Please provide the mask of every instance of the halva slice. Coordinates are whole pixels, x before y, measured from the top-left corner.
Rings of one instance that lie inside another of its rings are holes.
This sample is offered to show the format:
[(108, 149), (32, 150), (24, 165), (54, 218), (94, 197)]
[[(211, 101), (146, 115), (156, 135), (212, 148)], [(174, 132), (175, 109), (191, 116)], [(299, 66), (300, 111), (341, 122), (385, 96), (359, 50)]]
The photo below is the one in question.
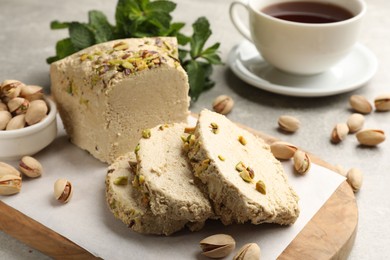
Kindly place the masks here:
[(194, 170), (194, 174), (206, 184), (209, 196), (214, 203), (216, 214), (224, 224), (251, 222), (255, 224), (266, 223), (291, 224), (295, 222), (299, 214), (298, 197), (288, 182), (287, 177), (281, 164), (272, 154), (269, 146), (261, 139), (234, 124), (224, 116), (204, 109), (200, 114), (194, 134), (196, 138), (190, 147), (188, 155)]
[(143, 129), (153, 127), (157, 124), (175, 122), (185, 122), (188, 115), (189, 100), (188, 95), (189, 88), (187, 75), (178, 60), (178, 54), (176, 38), (168, 37), (154, 38), (126, 39), (103, 43), (87, 48), (57, 62), (52, 63), (50, 68), (51, 82), (51, 91), (67, 133), (74, 144), (86, 150), (99, 160), (110, 163), (117, 157), (133, 150), (137, 143)]
[(213, 215), (212, 207), (207, 196), (198, 187), (186, 154), (183, 150), (183, 143), (182, 138), (187, 138), (184, 134), (185, 124), (163, 124), (151, 129), (145, 129), (136, 149), (137, 161), (137, 176), (140, 190), (147, 199), (151, 210), (156, 216), (164, 215), (168, 216), (172, 219), (196, 222), (203, 222), (208, 218)]
[(136, 188), (133, 187), (134, 174), (132, 168), (136, 164), (135, 155), (134, 153), (130, 153), (118, 158), (113, 164), (109, 166), (107, 175), (106, 176), (106, 199), (110, 209), (114, 216), (119, 219), (135, 232), (147, 234), (160, 234), (169, 235), (182, 229), (188, 221), (184, 220), (173, 220), (167, 216), (163, 215), (155, 216), (145, 203), (140, 202), (140, 198), (142, 201), (142, 194), (138, 192)]

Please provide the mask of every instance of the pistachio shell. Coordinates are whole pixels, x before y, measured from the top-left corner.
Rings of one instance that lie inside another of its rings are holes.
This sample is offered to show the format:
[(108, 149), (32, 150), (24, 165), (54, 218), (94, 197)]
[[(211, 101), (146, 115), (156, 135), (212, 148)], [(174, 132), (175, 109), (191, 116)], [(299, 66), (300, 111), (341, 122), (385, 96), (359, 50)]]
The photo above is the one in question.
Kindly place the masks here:
[(26, 115), (22, 114), (14, 117), (9, 121), (7, 125), (6, 130), (13, 130), (20, 129), (24, 127), (26, 122), (25, 121), (25, 116)]
[(22, 82), (15, 80), (6, 80), (2, 82), (1, 87), (1, 94), (0, 96), (4, 96), (11, 99), (19, 96), (21, 89), (24, 84)]
[(208, 257), (213, 258), (220, 258), (224, 257), (228, 255), (234, 250), (235, 246), (235, 241), (230, 235), (222, 234), (217, 234), (208, 237), (200, 241), (200, 245), (202, 249), (203, 253), (202, 254)]
[(365, 121), (365, 117), (361, 114), (357, 113), (351, 114), (347, 121), (347, 123), (349, 130), (350, 133), (354, 133), (362, 129), (363, 126)]
[(349, 131), (349, 129), (346, 123), (338, 123), (333, 129), (331, 136), (331, 141), (334, 143), (338, 143), (345, 139)]
[(356, 135), (356, 137), (360, 144), (368, 146), (375, 146), (381, 143), (385, 140), (385, 135), (384, 131), (377, 129), (366, 129), (359, 131)]
[(8, 123), (12, 118), (12, 116), (10, 112), (6, 111), (0, 111), (0, 130), (4, 130), (6, 127)]
[(358, 95), (352, 95), (349, 100), (349, 102), (352, 108), (356, 111), (363, 114), (367, 114), (371, 113), (372, 109), (372, 105), (370, 103), (364, 96)]
[(300, 126), (300, 121), (296, 118), (292, 116), (284, 115), (283, 115), (279, 117), (278, 122), (280, 128), (285, 131), (290, 132), (294, 132), (298, 130)]
[(277, 159), (286, 160), (291, 158), (295, 155), (294, 154), (298, 149), (297, 147), (289, 143), (280, 141), (275, 141), (277, 142), (273, 142), (270, 146), (271, 151), (273, 154)]
[(359, 191), (362, 185), (363, 179), (363, 175), (361, 171), (359, 169), (355, 168), (352, 168), (348, 171), (347, 176), (347, 181), (350, 185), (354, 192), (355, 192)]
[(54, 195), (56, 199), (57, 200), (63, 203), (67, 203), (71, 198), (73, 193), (73, 189), (72, 185), (68, 180), (64, 179), (59, 179), (55, 182), (54, 187)]
[(383, 94), (376, 97), (374, 102), (376, 110), (379, 111), (390, 111), (390, 93), (386, 93), (388, 94)]
[(43, 97), (43, 88), (39, 86), (33, 85), (23, 85), (21, 89), (20, 96), (23, 97), (28, 100), (31, 101), (44, 98)]
[(6, 163), (2, 162), (0, 162), (0, 177), (3, 176), (8, 175), (12, 175), (19, 176), (19, 178), (21, 174), (20, 173), (17, 169), (10, 165)]
[(48, 108), (46, 102), (42, 100), (35, 100), (31, 102), (29, 107), (26, 113), (26, 118), (25, 118), (28, 125), (33, 125), (39, 122), (46, 117), (47, 111), (48, 113)]
[(215, 99), (212, 104), (213, 108), (214, 111), (221, 114), (225, 115), (229, 113), (232, 109), (234, 105), (234, 102), (232, 98), (226, 95), (221, 95), (216, 98)]
[(6, 104), (0, 101), (0, 111), (8, 111), (8, 108)]
[(18, 193), (21, 189), (22, 181), (21, 177), (14, 175), (6, 175), (0, 177), (0, 195), (10, 195)]
[(304, 152), (300, 150), (297, 150), (295, 153), (293, 158), (294, 162), (294, 167), (297, 172), (302, 175), (306, 174), (309, 170), (311, 166), (311, 162), (310, 158), (307, 153)]
[(20, 160), (19, 167), (20, 171), (29, 177), (34, 178), (41, 176), (43, 170), (42, 166), (39, 161), (38, 161), (34, 158), (29, 156), (25, 156)]
[(29, 106), (29, 101), (25, 99), (20, 97), (17, 97), (10, 100), (7, 105), (10, 112), (17, 115), (26, 113), (27, 110)]
[(241, 247), (240, 249), (234, 257), (233, 260), (259, 260), (261, 255), (261, 251), (259, 246), (255, 243), (248, 243)]

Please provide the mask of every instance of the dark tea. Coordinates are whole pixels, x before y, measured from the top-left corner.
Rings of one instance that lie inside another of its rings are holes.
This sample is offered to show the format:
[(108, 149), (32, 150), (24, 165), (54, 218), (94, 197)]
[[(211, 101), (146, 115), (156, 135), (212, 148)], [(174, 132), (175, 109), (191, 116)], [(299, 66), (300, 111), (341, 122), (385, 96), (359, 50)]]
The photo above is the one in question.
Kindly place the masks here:
[(287, 2), (275, 4), (268, 6), (261, 10), (264, 13), (274, 17), (280, 19), (288, 21), (304, 23), (330, 23), (337, 22), (349, 19), (353, 17), (353, 14), (345, 8), (329, 3), (313, 2), (295, 1), (297, 2)]

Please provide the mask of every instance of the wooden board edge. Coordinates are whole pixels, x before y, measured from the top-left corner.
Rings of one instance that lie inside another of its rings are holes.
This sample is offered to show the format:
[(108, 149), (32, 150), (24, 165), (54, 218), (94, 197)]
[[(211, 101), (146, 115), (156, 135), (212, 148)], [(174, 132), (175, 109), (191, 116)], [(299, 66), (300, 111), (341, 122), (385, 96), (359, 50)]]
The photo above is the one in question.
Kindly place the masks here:
[(70, 260), (71, 259), (99, 259), (83, 248), (77, 245), (68, 239), (29, 217), (15, 209), (0, 201), (0, 230), (15, 238), (29, 246), (47, 255), (56, 259)]

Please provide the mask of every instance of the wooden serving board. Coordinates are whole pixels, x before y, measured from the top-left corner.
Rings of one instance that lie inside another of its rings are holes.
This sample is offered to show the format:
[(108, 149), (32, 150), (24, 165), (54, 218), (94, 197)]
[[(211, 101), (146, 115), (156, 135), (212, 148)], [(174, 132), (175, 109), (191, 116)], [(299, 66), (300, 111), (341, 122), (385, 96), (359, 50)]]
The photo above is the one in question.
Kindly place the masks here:
[[(346, 259), (352, 248), (357, 233), (358, 212), (354, 194), (347, 182), (343, 182), (322, 207), (308, 223), (304, 228), (282, 253), (278, 259)], [(43, 253), (56, 259), (97, 259), (96, 257), (73, 242), (4, 203), (0, 200), (0, 230), (12, 236), (33, 248), (37, 249)], [(277, 139), (242, 125), (240, 126), (261, 137), (269, 143), (271, 143)], [(334, 166), (327, 163), (314, 155), (311, 156), (312, 161), (321, 166), (334, 170)]]

